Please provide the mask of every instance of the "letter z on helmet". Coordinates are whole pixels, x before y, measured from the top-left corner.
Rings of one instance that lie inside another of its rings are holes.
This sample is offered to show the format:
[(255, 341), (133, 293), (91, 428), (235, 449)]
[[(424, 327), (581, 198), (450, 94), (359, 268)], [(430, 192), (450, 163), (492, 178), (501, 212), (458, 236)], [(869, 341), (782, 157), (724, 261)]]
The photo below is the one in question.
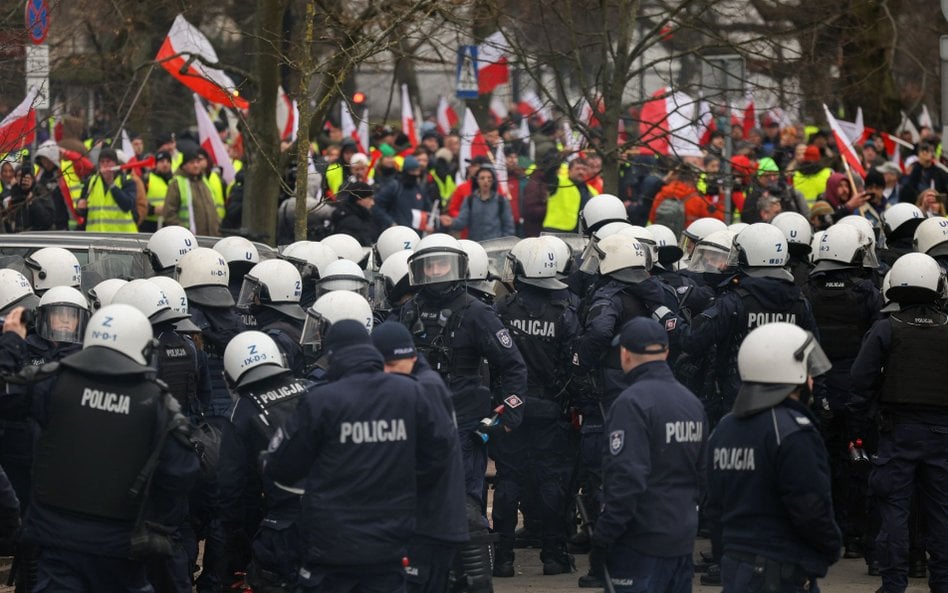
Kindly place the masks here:
[(224, 373), (228, 384), (232, 387), (241, 386), (256, 382), (288, 372), (285, 359), (281, 351), (272, 338), (263, 332), (255, 331), (244, 331), (237, 335), (228, 344), (223, 355)]

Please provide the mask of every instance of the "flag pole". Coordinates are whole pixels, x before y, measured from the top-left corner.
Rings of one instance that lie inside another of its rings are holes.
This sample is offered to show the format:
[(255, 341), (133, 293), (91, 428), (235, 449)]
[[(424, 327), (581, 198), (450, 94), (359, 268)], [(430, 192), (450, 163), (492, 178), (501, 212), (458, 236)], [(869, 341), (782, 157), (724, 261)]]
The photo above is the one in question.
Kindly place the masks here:
[(845, 168), (848, 180), (849, 180), (852, 196), (856, 196), (857, 187), (854, 181), (854, 177), (850, 166), (847, 160), (844, 155), (840, 154), (840, 156)]
[(149, 67), (140, 85), (135, 94), (127, 111), (121, 123), (117, 129), (111, 143), (114, 145), (118, 139), (122, 129), (124, 128), (131, 114), (132, 110), (136, 104), (152, 72), (156, 66), (158, 62), (152, 62)]

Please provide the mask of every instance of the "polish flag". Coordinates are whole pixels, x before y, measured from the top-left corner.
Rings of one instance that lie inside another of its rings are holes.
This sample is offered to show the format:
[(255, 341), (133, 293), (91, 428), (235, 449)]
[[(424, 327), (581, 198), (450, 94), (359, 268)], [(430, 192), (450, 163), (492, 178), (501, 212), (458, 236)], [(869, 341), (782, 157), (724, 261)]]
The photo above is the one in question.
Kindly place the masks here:
[(199, 138), (201, 147), (207, 151), (211, 159), (221, 170), (221, 177), (227, 185), (233, 184), (236, 173), (225, 146), (218, 133), (198, 94), (194, 93), (194, 100), (195, 113), (198, 124)]
[(498, 187), (498, 193), (509, 200), (510, 196), (508, 184), (508, 173), (506, 165), (506, 157), (504, 153), (504, 142), (499, 142), (495, 152), (494, 161), (494, 166)]
[(489, 110), (495, 121), (495, 124), (499, 125), (510, 114), (505, 100), (501, 97), (496, 95), (492, 95)]
[(920, 138), (919, 132), (910, 118), (908, 117), (904, 111), (900, 111), (902, 119), (899, 126), (896, 130), (896, 135), (901, 138), (902, 133), (906, 131), (910, 132), (911, 136), (911, 141), (913, 144), (918, 142)]
[(524, 118), (535, 117), (541, 124), (551, 119), (549, 108), (545, 106), (536, 93), (532, 91), (526, 91), (521, 95), (521, 99), (518, 103), (518, 111)]
[[(214, 64), (219, 61), (216, 53), (209, 41), (202, 33), (179, 14), (174, 21), (170, 30), (159, 50), (156, 59), (171, 75), (193, 91), (210, 102), (247, 109), (250, 105), (245, 99), (241, 98), (232, 79), (220, 69), (206, 66), (204, 62)], [(196, 59), (198, 55), (203, 61)]]
[(123, 128), (120, 133), (121, 149), (126, 159), (126, 162), (132, 162), (137, 160), (134, 149), (127, 131)]
[(702, 98), (699, 99), (697, 119), (699, 142), (699, 146), (707, 146), (710, 142), (711, 133), (716, 129), (716, 123), (711, 111), (710, 104)]
[(828, 107), (824, 104), (824, 111), (834, 136), (838, 149), (840, 153), (849, 165), (853, 172), (864, 178), (866, 173), (849, 139), (837, 121), (832, 115)]
[(436, 116), (439, 133), (443, 135), (447, 135), (453, 129), (457, 127), (459, 119), (456, 113), (449, 103), (446, 97), (440, 96)]
[(691, 97), (681, 92), (674, 92), (667, 88), (660, 88), (642, 108), (640, 118), (640, 131), (643, 154), (650, 154), (689, 156), (700, 156), (701, 152), (698, 148), (698, 128), (693, 122), (695, 102)]
[(476, 120), (473, 115), (470, 108), (465, 108), (464, 118), (461, 129), (461, 142), (459, 154), (459, 161), (460, 165), (456, 178), (456, 182), (459, 186), (466, 181), (467, 163), (476, 156), (488, 156), (490, 153)]
[(277, 125), (280, 132), (281, 140), (289, 142), (295, 141), (298, 130), (299, 118), (298, 105), (295, 100), (291, 100), (282, 87), (279, 85), (276, 112)]
[(368, 108), (366, 107), (363, 112), (363, 116), (361, 120), (358, 124), (358, 141), (364, 153), (368, 153), (370, 149), (370, 135), (369, 133)]
[(752, 93), (748, 90), (746, 97), (746, 102), (743, 114), (742, 124), (744, 137), (746, 139), (751, 129), (757, 127), (757, 120), (754, 100)]
[(849, 122), (842, 120), (837, 120), (837, 123), (846, 136), (853, 145), (859, 145), (863, 143), (867, 137), (863, 119), (863, 114), (860, 106), (857, 110), (856, 120), (853, 122)]
[(478, 90), (481, 95), (490, 94), (497, 86), (509, 82), (509, 69), (507, 55), (509, 51), (509, 45), (501, 32), (497, 31), (486, 39), (483, 44), (479, 46), (478, 55)]
[(0, 154), (16, 151), (32, 144), (35, 140), (36, 119), (34, 105), (38, 92), (37, 87), (30, 87), (24, 100), (7, 115), (0, 123)]
[(932, 130), (934, 130), (934, 126), (933, 121), (927, 108), (927, 105), (923, 104), (921, 113), (918, 118), (918, 122), (920, 127), (927, 127)]
[(408, 138), (412, 148), (416, 147), (418, 143), (414, 112), (410, 100), (408, 88), (407, 84), (401, 84), (401, 110), (402, 130)]
[(361, 142), (358, 129), (355, 123), (348, 104), (344, 99), (340, 104), (341, 114), (340, 120), (342, 136), (354, 139), (357, 144), (359, 152), (365, 152), (365, 149)]

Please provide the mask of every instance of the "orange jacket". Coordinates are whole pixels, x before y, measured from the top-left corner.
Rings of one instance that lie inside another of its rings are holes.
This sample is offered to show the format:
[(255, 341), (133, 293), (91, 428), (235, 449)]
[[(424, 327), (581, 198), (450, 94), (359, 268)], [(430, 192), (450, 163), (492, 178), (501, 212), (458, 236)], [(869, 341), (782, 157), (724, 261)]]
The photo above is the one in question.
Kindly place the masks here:
[(700, 194), (694, 185), (676, 180), (668, 183), (658, 192), (653, 201), (648, 218), (649, 222), (654, 223), (657, 210), (660, 204), (666, 199), (670, 199), (685, 200), (692, 196), (699, 196)]

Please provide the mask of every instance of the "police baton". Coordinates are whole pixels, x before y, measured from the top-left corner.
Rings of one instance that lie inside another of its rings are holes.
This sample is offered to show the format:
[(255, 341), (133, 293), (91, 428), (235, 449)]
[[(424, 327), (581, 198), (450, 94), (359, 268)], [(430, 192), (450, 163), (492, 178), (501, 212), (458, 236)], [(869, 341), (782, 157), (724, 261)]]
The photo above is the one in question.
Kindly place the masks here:
[[(593, 528), (587, 511), (582, 499), (581, 495), (577, 492), (575, 499), (576, 504), (579, 511), (582, 524), (581, 528), (585, 530), (590, 541), (593, 542)], [(602, 568), (605, 591), (608, 593), (616, 593), (610, 576), (605, 558), (603, 558)]]

